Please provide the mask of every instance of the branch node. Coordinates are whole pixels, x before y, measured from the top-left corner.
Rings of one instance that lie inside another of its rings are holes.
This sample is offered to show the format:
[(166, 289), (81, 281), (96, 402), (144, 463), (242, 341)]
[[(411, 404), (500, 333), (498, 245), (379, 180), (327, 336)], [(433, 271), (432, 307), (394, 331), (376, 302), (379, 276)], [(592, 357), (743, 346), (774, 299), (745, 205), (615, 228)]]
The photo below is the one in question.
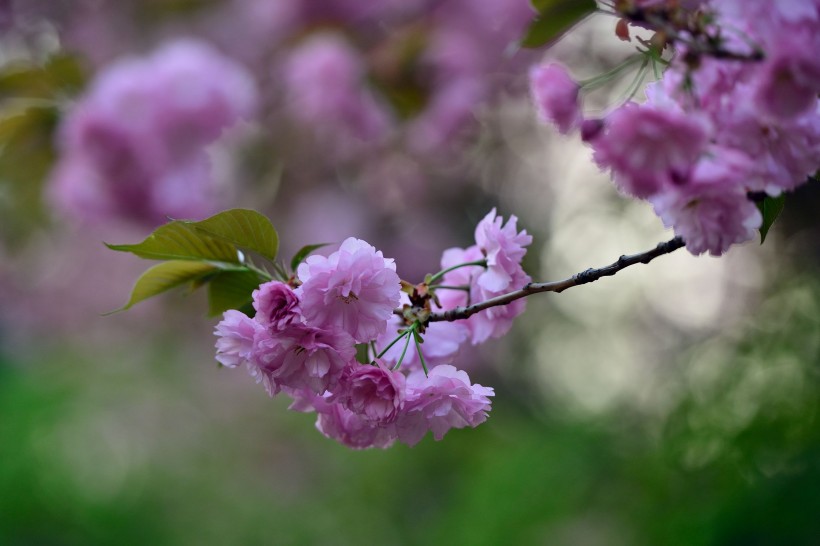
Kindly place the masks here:
[(577, 285), (589, 283), (594, 281), (597, 279), (596, 274), (596, 269), (590, 268), (586, 270), (575, 275), (574, 278)]

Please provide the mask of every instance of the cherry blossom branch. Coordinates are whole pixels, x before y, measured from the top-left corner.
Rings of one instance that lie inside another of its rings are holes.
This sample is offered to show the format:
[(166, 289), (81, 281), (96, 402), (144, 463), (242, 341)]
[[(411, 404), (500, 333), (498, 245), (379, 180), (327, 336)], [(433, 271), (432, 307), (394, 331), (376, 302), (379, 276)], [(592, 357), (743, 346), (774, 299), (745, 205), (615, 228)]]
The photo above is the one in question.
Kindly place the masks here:
[(467, 318), (481, 311), (492, 307), (504, 305), (533, 294), (544, 292), (554, 292), (559, 293), (572, 287), (593, 282), (603, 277), (612, 276), (626, 268), (639, 263), (647, 264), (658, 257), (675, 251), (686, 245), (681, 237), (676, 237), (668, 241), (660, 243), (653, 249), (641, 253), (630, 255), (623, 255), (615, 262), (607, 266), (595, 269), (588, 269), (564, 280), (540, 283), (530, 283), (518, 290), (471, 305), (429, 315), (428, 322), (453, 321)]

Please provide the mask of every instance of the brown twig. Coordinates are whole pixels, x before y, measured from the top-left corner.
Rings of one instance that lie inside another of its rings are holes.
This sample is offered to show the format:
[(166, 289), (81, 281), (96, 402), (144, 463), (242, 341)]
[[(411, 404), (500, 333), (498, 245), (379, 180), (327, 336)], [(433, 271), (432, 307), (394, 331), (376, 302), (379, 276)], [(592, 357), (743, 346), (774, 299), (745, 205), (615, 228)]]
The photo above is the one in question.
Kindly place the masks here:
[(588, 269), (564, 280), (544, 283), (529, 283), (522, 288), (497, 297), (464, 307), (458, 307), (454, 309), (430, 314), (427, 322), (453, 321), (468, 318), (474, 314), (486, 309), (497, 306), (506, 305), (516, 300), (541, 292), (554, 292), (559, 293), (572, 287), (593, 282), (603, 277), (611, 276), (628, 267), (640, 263), (647, 264), (656, 258), (682, 248), (685, 244), (681, 237), (677, 237), (668, 241), (660, 243), (653, 249), (637, 254), (621, 256), (617, 261), (607, 266), (595, 269)]

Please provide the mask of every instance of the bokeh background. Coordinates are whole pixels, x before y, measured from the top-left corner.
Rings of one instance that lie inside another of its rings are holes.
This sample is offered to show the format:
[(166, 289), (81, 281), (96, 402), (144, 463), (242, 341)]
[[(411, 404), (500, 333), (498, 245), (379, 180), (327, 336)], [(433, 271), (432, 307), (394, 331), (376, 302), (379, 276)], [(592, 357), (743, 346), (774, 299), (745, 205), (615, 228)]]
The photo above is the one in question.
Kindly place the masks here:
[[(490, 420), (477, 429), (452, 431), (441, 443), (428, 438), (416, 446), (354, 452), (320, 436), (310, 415), (286, 412), (287, 400), (272, 399), (241, 370), (218, 369), (213, 357), (213, 325), (202, 294), (171, 293), (121, 314), (100, 316), (124, 303), (134, 279), (149, 263), (105, 249), (102, 242), (139, 242), (156, 224), (156, 219), (93, 214), (65, 206), (54, 195), (56, 168), (71, 150), (61, 129), (101, 76), (125, 59), (148, 56), (179, 39), (197, 40), (247, 72), (257, 92), (256, 108), (207, 144), (207, 210), (243, 206), (268, 213), (281, 235), (283, 257), (305, 244), (363, 237), (397, 260), (400, 276), (413, 282), (436, 270), (442, 249), (470, 244), (475, 223), (494, 205), (534, 235), (525, 267), (536, 280), (559, 279), (671, 238), (647, 205), (619, 197), (580, 143), (538, 123), (527, 94), (527, 68), (545, 57), (561, 59), (582, 79), (612, 68), (632, 50), (614, 37), (614, 19), (594, 15), (549, 49), (528, 51), (516, 47), (534, 13), (525, 0), (433, 0), (357, 2), (353, 0), (5, 0), (0, 6), (0, 545), (154, 544), (388, 544), (720, 545), (817, 544), (820, 539), (820, 250), (817, 217), (820, 189), (809, 183), (790, 199), (763, 247), (750, 242), (717, 259), (677, 252), (588, 286), (532, 298), (510, 335), (459, 357), (474, 381), (497, 389)], [(629, 74), (586, 100), (585, 109), (604, 112), (631, 91)]]

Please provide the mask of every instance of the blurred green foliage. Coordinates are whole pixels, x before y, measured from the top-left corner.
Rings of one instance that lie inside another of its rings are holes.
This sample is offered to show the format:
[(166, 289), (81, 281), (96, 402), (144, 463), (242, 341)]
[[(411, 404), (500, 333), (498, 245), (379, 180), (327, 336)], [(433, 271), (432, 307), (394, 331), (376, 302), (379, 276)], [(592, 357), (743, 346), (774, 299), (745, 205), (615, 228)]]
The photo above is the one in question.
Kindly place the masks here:
[(55, 160), (55, 136), (62, 104), (81, 91), (86, 81), (85, 71), (77, 57), (59, 54), (42, 61), (13, 62), (0, 66), (0, 240), (8, 249), (15, 250), (23, 247), (31, 233), (43, 227), (49, 220), (44, 204), (43, 186)]
[(556, 41), (575, 25), (596, 11), (597, 5), (594, 0), (532, 0), (531, 2), (538, 15), (532, 22), (521, 42), (522, 46), (526, 48), (535, 48), (542, 47)]
[[(809, 276), (783, 279), (747, 324), (698, 345), (667, 366), (680, 372), (669, 376), (670, 409), (652, 416), (624, 409), (594, 419), (569, 416), (515, 399), (528, 394), (501, 379), (491, 421), (475, 430), (454, 431), (441, 443), (428, 438), (413, 450), (401, 445), (386, 451), (353, 452), (319, 436), (311, 427), (312, 416), (285, 412), (286, 400), (268, 400), (261, 389), (249, 385), (238, 400), (226, 381), (233, 372), (154, 348), (131, 368), (63, 350), (3, 362), (0, 375), (0, 541), (1, 545), (171, 544), (386, 544), (725, 545), (816, 544), (820, 529), (814, 508), (820, 505), (820, 335), (820, 282)], [(226, 388), (198, 385), (203, 376)]]

